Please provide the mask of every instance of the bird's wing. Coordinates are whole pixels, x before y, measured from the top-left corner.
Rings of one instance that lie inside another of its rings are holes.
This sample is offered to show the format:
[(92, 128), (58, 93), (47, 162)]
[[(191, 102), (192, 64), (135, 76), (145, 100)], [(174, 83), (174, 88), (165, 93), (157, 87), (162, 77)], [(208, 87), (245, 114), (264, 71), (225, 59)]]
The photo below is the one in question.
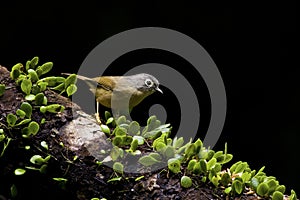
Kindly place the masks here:
[(116, 84), (115, 77), (109, 76), (104, 76), (100, 77), (93, 78), (93, 80), (94, 80), (98, 83), (97, 87), (101, 87), (106, 90), (111, 90), (112, 92), (114, 87), (115, 89)]

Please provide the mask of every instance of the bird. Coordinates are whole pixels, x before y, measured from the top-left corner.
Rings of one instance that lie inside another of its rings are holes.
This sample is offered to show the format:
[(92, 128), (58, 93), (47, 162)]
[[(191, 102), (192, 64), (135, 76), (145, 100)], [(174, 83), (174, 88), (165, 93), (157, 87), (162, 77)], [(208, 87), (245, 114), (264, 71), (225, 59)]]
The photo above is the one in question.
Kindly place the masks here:
[[(76, 75), (77, 78), (86, 82), (89, 87), (90, 91), (95, 95), (96, 105), (96, 119), (99, 124), (101, 124), (101, 120), (99, 114), (99, 103), (102, 105), (115, 111), (117, 116), (129, 114), (133, 108), (143, 101), (146, 97), (156, 92), (163, 94), (163, 91), (159, 87), (160, 83), (154, 76), (146, 73), (139, 73), (139, 74), (123, 76), (102, 76), (91, 78), (84, 76), (80, 75)], [(64, 75), (72, 75), (69, 73), (61, 73)]]

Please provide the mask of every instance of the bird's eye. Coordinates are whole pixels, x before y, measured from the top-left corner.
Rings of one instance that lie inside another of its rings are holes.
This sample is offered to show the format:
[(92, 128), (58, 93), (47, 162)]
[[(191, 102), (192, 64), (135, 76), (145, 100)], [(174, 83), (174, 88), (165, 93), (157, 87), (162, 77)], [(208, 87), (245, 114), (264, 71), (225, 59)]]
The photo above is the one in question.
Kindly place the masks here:
[(146, 79), (145, 82), (146, 86), (151, 87), (153, 86), (153, 82), (149, 79)]

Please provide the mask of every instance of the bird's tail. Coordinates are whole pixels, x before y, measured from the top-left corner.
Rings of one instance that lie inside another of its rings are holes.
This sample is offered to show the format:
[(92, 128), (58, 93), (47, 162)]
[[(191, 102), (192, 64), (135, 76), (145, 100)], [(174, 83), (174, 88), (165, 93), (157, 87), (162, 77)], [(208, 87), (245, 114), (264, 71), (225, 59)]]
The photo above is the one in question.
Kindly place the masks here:
[[(84, 76), (78, 75), (76, 75), (77, 78), (84, 81), (90, 81), (94, 82), (94, 80), (90, 78)], [(72, 74), (70, 73), (60, 73), (63, 75), (68, 75), (68, 76)]]
[[(96, 89), (97, 85), (97, 83), (94, 79), (79, 75), (76, 75), (77, 78), (84, 81), (89, 87), (92, 92), (94, 93)], [(68, 73), (60, 73), (63, 75), (68, 75), (68, 76), (72, 74)]]

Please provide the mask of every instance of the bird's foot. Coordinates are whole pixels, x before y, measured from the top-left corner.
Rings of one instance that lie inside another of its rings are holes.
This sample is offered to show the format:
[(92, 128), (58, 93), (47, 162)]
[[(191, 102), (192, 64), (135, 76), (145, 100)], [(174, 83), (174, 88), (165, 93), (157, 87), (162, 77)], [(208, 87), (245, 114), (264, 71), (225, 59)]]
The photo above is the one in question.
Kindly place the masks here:
[(95, 114), (96, 120), (99, 125), (103, 124), (102, 123), (98, 112), (96, 113)]

